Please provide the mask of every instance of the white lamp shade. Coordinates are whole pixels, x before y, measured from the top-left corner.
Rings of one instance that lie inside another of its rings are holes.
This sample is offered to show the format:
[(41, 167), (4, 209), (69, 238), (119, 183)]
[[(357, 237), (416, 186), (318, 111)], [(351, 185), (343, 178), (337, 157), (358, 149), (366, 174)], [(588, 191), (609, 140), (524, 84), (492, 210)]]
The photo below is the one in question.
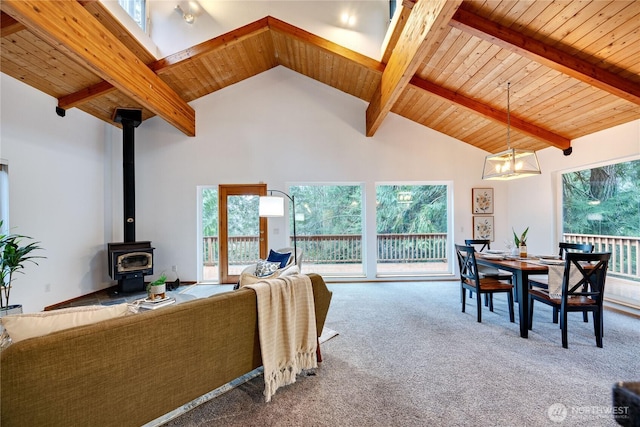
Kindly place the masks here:
[(541, 173), (537, 157), (535, 151), (530, 150), (510, 149), (505, 151), (487, 156), (485, 161), (482, 179), (490, 180), (507, 180), (536, 175)]
[(263, 196), (259, 198), (259, 217), (284, 217), (284, 198), (276, 196)]

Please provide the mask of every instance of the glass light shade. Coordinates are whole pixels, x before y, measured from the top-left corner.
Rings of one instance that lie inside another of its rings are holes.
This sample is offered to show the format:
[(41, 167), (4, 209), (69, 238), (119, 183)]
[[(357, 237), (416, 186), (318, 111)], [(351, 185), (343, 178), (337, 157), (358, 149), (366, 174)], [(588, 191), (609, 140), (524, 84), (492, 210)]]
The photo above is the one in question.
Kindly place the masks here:
[(263, 196), (259, 198), (259, 217), (284, 217), (284, 198), (276, 196)]
[(536, 175), (541, 173), (536, 153), (532, 150), (510, 149), (505, 151), (487, 156), (485, 161), (482, 179), (491, 180), (507, 180)]

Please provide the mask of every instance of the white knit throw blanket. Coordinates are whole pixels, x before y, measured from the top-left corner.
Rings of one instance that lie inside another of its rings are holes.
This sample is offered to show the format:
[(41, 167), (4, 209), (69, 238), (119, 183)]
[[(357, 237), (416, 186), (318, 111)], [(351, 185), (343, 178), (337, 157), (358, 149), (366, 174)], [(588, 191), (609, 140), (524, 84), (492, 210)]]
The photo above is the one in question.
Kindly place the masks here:
[(264, 369), (265, 401), (269, 402), (279, 387), (294, 383), (297, 375), (304, 369), (317, 368), (317, 338), (315, 310), (311, 281), (307, 275), (294, 275), (262, 281), (245, 287), (253, 289), (257, 296), (258, 326), (262, 360)]

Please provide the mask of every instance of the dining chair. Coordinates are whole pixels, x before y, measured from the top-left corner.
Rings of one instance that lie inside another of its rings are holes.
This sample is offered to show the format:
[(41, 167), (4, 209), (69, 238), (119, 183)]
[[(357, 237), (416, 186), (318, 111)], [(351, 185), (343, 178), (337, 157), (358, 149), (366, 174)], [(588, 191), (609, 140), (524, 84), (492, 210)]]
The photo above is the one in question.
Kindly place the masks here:
[[(578, 252), (583, 253), (592, 253), (594, 249), (594, 245), (587, 243), (581, 243), (559, 242), (559, 255), (561, 259), (565, 259), (565, 255), (568, 253)], [(548, 289), (548, 275), (542, 275), (529, 279), (529, 287), (536, 287), (544, 289)], [(553, 314), (553, 322), (558, 324), (558, 310), (554, 309)], [(583, 322), (588, 322), (588, 318), (587, 313), (584, 313), (583, 318)]]
[(549, 266), (549, 281), (547, 289), (529, 289), (528, 293), (529, 311), (528, 328), (532, 330), (534, 305), (535, 300), (551, 306), (560, 313), (560, 328), (562, 332), (562, 348), (568, 348), (567, 331), (568, 327), (567, 316), (569, 312), (593, 313), (594, 330), (597, 347), (602, 347), (603, 327), (603, 300), (608, 264), (611, 253), (590, 253), (570, 252), (565, 255), (565, 264), (558, 266)]
[[(510, 283), (513, 283), (513, 274), (511, 273), (505, 272), (493, 267), (478, 265), (478, 271), (481, 278), (493, 278), (499, 280), (506, 280)], [(485, 249), (490, 250), (490, 240), (486, 239), (465, 239), (465, 246), (473, 246), (476, 248), (476, 252), (483, 252)], [(489, 305), (492, 310), (493, 301), (488, 293), (485, 297), (485, 306)], [(473, 292), (469, 290), (469, 297), (473, 298)], [(477, 249), (477, 245), (481, 245), (479, 250)]]
[[(491, 296), (496, 293), (507, 293), (510, 321), (514, 323), (514, 313), (513, 284), (487, 277), (481, 278), (478, 272), (478, 268), (475, 256), (475, 248), (472, 246), (461, 245), (455, 244), (456, 251), (460, 270), (461, 291), (462, 299), (462, 312), (465, 312), (466, 304), (466, 290), (472, 291), (476, 293), (477, 316), (477, 321), (481, 323), (481, 317), (482, 309), (481, 298), (482, 294)], [(489, 306), (489, 310), (493, 311), (492, 301)]]

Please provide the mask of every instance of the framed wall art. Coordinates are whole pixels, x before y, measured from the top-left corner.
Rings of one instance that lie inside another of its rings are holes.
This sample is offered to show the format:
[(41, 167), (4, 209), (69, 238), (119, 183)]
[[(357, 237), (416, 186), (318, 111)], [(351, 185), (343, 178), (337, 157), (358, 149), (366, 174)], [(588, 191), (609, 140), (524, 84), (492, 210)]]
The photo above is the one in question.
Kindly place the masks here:
[(472, 188), (472, 214), (494, 214), (494, 195), (493, 188)]
[(494, 241), (494, 216), (473, 216), (473, 239), (480, 239)]

